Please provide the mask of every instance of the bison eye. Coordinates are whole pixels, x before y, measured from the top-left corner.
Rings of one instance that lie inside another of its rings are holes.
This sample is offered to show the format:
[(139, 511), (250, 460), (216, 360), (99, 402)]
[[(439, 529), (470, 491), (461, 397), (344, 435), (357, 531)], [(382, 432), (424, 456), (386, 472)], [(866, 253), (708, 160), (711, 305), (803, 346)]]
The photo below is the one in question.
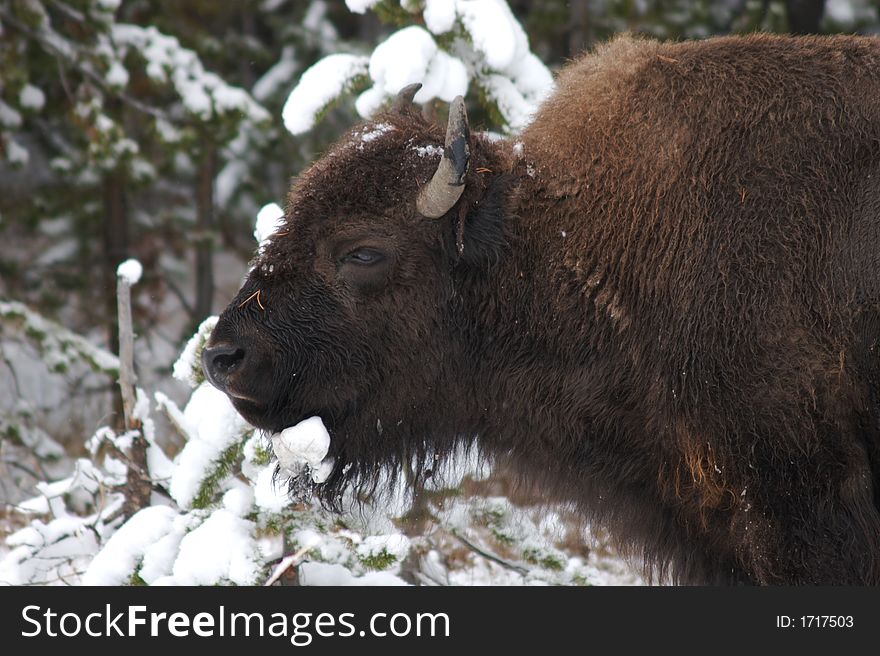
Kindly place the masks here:
[(392, 271), (395, 254), (393, 249), (380, 249), (373, 243), (367, 245), (362, 242), (360, 245), (352, 244), (340, 247), (335, 258), (336, 266), (336, 271), (338, 278), (345, 282), (349, 289), (361, 294), (368, 294), (377, 293), (385, 287), (389, 280)]
[(385, 259), (385, 255), (378, 251), (371, 249), (361, 248), (353, 251), (344, 256), (341, 260), (345, 263), (350, 263), (362, 266), (366, 266), (376, 264)]

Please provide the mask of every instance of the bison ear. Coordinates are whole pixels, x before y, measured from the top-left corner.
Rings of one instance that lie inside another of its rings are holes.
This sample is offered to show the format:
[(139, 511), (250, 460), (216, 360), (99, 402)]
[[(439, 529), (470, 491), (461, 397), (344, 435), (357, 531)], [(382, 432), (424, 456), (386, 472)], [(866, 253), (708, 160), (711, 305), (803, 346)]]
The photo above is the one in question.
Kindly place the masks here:
[(390, 109), (391, 113), (400, 114), (407, 114), (413, 109), (414, 105), (413, 100), (415, 95), (422, 88), (422, 83), (415, 83), (406, 86), (399, 91), (392, 104)]
[(436, 171), (432, 178), (419, 192), (416, 205), (419, 213), (428, 218), (439, 218), (446, 214), (456, 203), (463, 193), (470, 159), (470, 133), (465, 105), (462, 96), (457, 96), (450, 105), (449, 117), (443, 155)]
[(504, 255), (508, 246), (508, 237), (505, 218), (505, 207), (515, 189), (515, 176), (505, 174), (498, 176), (491, 182), (478, 203), (471, 205), (465, 216), (457, 224), (455, 237), (458, 262), (466, 266), (484, 270), (486, 265), (497, 263)]

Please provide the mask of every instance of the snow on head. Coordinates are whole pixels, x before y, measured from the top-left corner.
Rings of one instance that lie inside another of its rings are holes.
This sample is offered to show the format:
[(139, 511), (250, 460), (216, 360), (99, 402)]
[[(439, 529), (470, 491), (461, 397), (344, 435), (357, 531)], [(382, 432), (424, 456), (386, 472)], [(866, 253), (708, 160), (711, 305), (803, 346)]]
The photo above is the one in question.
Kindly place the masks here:
[(320, 417), (311, 417), (272, 436), (273, 449), (281, 467), (289, 473), (297, 476), (305, 466), (309, 466), (314, 481), (319, 483), (325, 481), (332, 469), (332, 463), (331, 459), (325, 460), (330, 444), (330, 437)]
[(131, 286), (137, 283), (141, 278), (143, 271), (142, 265), (135, 259), (128, 259), (120, 264), (117, 269), (117, 276)]
[(419, 157), (426, 158), (433, 158), (442, 156), (443, 152), (443, 148), (440, 145), (428, 144), (423, 146), (413, 146), (413, 150), (417, 153)]
[(282, 117), (286, 128), (294, 135), (301, 134), (312, 128), (318, 115), (343, 92), (346, 87), (358, 76), (366, 74), (369, 61), (367, 57), (345, 54), (333, 54), (320, 60), (304, 72), (299, 82), (289, 95), (282, 110)]
[(378, 123), (366, 128), (364, 132), (356, 131), (353, 135), (356, 146), (359, 151), (363, 151), (366, 145), (374, 141), (384, 134), (388, 133), (394, 129), (389, 123)]
[(372, 141), (393, 129), (391, 125), (387, 123), (379, 123), (360, 136), (360, 141), (363, 143), (367, 143)]

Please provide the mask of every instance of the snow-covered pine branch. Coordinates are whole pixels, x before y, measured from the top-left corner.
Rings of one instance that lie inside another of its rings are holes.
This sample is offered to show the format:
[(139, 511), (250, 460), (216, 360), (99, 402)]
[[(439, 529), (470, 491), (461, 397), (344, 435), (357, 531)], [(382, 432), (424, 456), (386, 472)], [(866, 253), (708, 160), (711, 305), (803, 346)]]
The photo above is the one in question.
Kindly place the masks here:
[(504, 0), (426, 0), (422, 3), (367, 0), (347, 0), (348, 9), (359, 14), (371, 9), (382, 16), (393, 10), (395, 16), (406, 15), (413, 24), (396, 31), (375, 47), (369, 57), (353, 54), (333, 54), (319, 61), (303, 74), (299, 82), (289, 95), (283, 111), (285, 125), (292, 134), (300, 134), (311, 129), (325, 110), (347, 92), (361, 88), (355, 103), (358, 113), (365, 118), (371, 116), (407, 85), (418, 82), (423, 85), (413, 100), (418, 103), (427, 103), (436, 99), (447, 102), (474, 89), (504, 132), (517, 132), (527, 125), (536, 107), (553, 87), (551, 72), (530, 50), (526, 34)]

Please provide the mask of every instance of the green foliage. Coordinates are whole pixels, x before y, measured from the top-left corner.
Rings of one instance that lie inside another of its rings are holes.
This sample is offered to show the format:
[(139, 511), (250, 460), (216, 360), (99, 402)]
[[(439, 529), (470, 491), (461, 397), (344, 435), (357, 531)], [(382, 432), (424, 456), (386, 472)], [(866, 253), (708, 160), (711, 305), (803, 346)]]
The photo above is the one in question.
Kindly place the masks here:
[(377, 553), (366, 555), (360, 555), (359, 560), (363, 566), (370, 570), (379, 571), (387, 569), (397, 562), (396, 556), (383, 549)]
[(193, 509), (205, 509), (216, 502), (220, 484), (230, 476), (240, 465), (245, 440), (243, 439), (228, 447), (214, 463), (211, 469), (207, 470), (197, 493), (190, 504)]

